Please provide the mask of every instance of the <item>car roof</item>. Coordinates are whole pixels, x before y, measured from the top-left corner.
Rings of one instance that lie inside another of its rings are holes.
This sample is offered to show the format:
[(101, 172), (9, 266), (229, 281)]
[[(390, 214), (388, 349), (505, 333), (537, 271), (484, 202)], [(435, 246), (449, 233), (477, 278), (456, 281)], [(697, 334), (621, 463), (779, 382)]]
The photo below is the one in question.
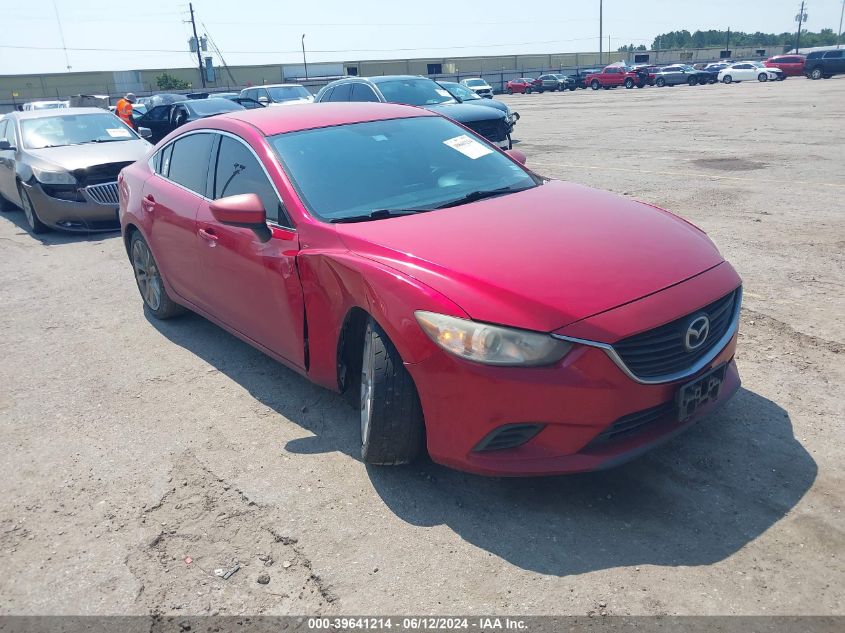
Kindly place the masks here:
[(265, 84), (253, 86), (250, 86), (244, 89), (245, 90), (259, 88), (265, 88), (288, 87), (305, 87), (301, 84), (295, 83), (281, 83), (277, 84)]
[(438, 115), (425, 109), (412, 106), (384, 103), (366, 102), (328, 102), (287, 106), (283, 108), (258, 108), (221, 114), (214, 118), (242, 121), (253, 126), (267, 136), (296, 131), (371, 121)]
[(108, 113), (108, 111), (100, 108), (92, 107), (80, 107), (76, 108), (67, 108), (45, 109), (21, 111), (9, 113), (10, 117), (12, 114), (21, 120), (62, 116), (67, 116), (83, 114), (87, 114)]

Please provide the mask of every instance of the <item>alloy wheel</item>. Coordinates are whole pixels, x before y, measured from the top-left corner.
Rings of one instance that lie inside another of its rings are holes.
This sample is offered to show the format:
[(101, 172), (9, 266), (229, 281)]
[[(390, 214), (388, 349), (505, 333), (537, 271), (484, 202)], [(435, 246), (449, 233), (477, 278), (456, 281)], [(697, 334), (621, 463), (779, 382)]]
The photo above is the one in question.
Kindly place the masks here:
[(158, 310), (161, 305), (162, 281), (153, 257), (147, 245), (142, 240), (136, 240), (133, 245), (132, 252), (132, 261), (137, 284), (143, 299), (151, 310)]
[(361, 393), (360, 397), (361, 405), (361, 432), (362, 444), (367, 440), (372, 415), (374, 392), (373, 377), (375, 361), (374, 350), (371, 342), (372, 336), (368, 327), (365, 337), (363, 352), (363, 357), (361, 375)]

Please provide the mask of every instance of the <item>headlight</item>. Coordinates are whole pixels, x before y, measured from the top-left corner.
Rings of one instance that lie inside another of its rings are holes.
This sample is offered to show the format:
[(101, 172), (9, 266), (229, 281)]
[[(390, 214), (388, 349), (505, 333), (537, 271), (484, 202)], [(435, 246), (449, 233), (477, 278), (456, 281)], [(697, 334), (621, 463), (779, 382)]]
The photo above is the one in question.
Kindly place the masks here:
[(425, 311), (416, 311), (415, 316), (422, 329), (437, 345), (446, 351), (459, 357), (483, 364), (505, 366), (536, 366), (552, 364), (561, 359), (571, 349), (572, 344), (552, 337), (546, 334), (496, 326)]
[(32, 169), (36, 179), (42, 184), (57, 185), (75, 185), (77, 182), (75, 178), (69, 173), (64, 171), (50, 171), (41, 169), (33, 166)]

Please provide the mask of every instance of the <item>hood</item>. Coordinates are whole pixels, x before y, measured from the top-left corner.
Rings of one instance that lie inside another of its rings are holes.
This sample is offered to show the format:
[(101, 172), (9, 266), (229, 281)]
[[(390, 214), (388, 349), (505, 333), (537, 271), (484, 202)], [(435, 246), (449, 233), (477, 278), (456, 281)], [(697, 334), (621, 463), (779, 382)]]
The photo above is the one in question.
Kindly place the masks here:
[(478, 106), (491, 107), (501, 111), (507, 115), (508, 106), (502, 102), (494, 99), (479, 99), (477, 100), (463, 101), (464, 105)]
[(538, 331), (551, 331), (667, 288), (718, 265), (724, 260), (706, 234), (669, 212), (613, 194), (570, 183), (552, 181), (529, 190), (443, 210), (371, 222), (337, 225), (337, 231), (350, 251), (385, 264), (423, 282), (459, 305), (473, 319)]
[(467, 123), (479, 121), (484, 121), (500, 119), (505, 117), (504, 112), (497, 109), (488, 107), (484, 108), (480, 108), (469, 104), (461, 103), (448, 103), (439, 105), (423, 106), (427, 109), (452, 119), (461, 123)]
[(92, 143), (34, 150), (24, 150), (25, 153), (41, 162), (56, 166), (67, 171), (82, 169), (95, 165), (124, 162), (133, 162), (144, 157), (151, 146), (145, 139), (135, 139), (137, 140), (102, 143)]

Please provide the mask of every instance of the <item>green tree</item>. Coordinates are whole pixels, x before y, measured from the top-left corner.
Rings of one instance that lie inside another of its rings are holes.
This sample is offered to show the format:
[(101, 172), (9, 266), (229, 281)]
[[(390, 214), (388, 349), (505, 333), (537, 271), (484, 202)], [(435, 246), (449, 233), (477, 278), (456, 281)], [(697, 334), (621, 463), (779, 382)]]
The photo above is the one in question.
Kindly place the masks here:
[[(685, 30), (665, 33), (657, 36), (652, 45), (652, 49), (702, 48), (723, 47), (727, 44), (728, 31), (712, 30), (702, 31), (698, 30), (691, 34)], [(785, 32), (780, 34), (756, 32), (751, 34), (737, 31), (730, 31), (730, 47), (775, 46), (783, 46), (788, 49), (795, 45), (796, 32)], [(802, 47), (827, 46), (836, 44), (836, 34), (832, 29), (826, 28), (817, 33), (802, 31), (801, 38)]]
[(187, 89), (191, 87), (189, 83), (183, 80), (177, 78), (165, 72), (155, 78), (159, 89), (162, 90), (176, 90)]
[(637, 46), (633, 44), (624, 45), (618, 48), (618, 52), (626, 52), (643, 51), (647, 50), (645, 45), (641, 44)]

